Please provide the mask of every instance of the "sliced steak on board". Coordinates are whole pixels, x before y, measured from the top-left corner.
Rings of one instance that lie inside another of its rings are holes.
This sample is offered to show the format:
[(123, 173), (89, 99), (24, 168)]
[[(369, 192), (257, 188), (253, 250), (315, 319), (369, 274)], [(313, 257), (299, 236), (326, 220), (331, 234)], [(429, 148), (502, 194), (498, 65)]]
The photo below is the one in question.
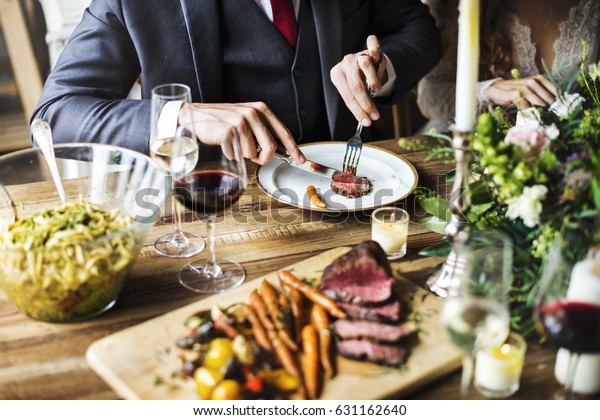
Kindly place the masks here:
[(401, 305), (398, 298), (391, 298), (393, 299), (382, 303), (365, 305), (349, 303), (338, 302), (338, 306), (352, 319), (360, 319), (381, 322), (395, 323), (399, 321), (401, 312)]
[(339, 353), (348, 358), (356, 359), (360, 360), (365, 359), (374, 363), (392, 366), (397, 366), (405, 362), (408, 352), (405, 348), (394, 345), (388, 345), (380, 344), (364, 340), (345, 340), (337, 343), (337, 349)]
[(336, 301), (351, 303), (374, 303), (387, 301), (391, 296), (394, 280), (390, 266), (384, 251), (376, 241), (364, 241), (356, 246), (350, 251), (334, 260), (324, 271), (321, 281), (321, 290)]
[(395, 343), (404, 338), (411, 336), (415, 329), (407, 325), (390, 325), (377, 322), (361, 320), (337, 320), (333, 323), (337, 334), (342, 340), (365, 339), (370, 341), (391, 343)]

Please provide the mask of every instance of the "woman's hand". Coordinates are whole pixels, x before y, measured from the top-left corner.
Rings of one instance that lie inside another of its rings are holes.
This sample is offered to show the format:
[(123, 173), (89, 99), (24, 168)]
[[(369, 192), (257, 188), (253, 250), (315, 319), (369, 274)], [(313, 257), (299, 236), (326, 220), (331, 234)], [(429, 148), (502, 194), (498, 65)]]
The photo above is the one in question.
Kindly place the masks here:
[(378, 120), (380, 115), (370, 95), (369, 87), (376, 93), (382, 88), (387, 75), (386, 70), (387, 62), (381, 50), (379, 39), (371, 34), (367, 39), (367, 49), (357, 53), (346, 55), (343, 60), (331, 69), (330, 76), (346, 105), (358, 121), (361, 121), (364, 126), (370, 126), (372, 120)]
[[(183, 104), (179, 112), (178, 123), (193, 131), (200, 142), (207, 144), (220, 144), (226, 156), (231, 158), (233, 154), (232, 142), (235, 138), (239, 139), (243, 156), (259, 164), (264, 165), (272, 158), (277, 146), (275, 139), (279, 139), (292, 158), (300, 163), (305, 163), (305, 158), (288, 129), (275, 115), (264, 102), (253, 102), (249, 103), (229, 104), (200, 103)], [(257, 152), (257, 145), (261, 147)]]
[(518, 80), (499, 80), (493, 83), (488, 89), (483, 92), (484, 96), (493, 104), (505, 107), (516, 105), (520, 109), (525, 109), (535, 105), (544, 107), (549, 106), (556, 100), (557, 94), (556, 88), (546, 76), (542, 75), (532, 76)]

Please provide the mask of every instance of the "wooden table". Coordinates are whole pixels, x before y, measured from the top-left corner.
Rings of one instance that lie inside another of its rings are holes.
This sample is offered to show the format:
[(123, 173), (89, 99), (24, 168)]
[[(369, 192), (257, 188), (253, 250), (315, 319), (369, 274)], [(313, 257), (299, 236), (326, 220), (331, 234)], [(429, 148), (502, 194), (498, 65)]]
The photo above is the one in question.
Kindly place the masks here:
[[(159, 221), (147, 239), (146, 245), (115, 307), (105, 314), (87, 322), (71, 324), (52, 324), (34, 321), (24, 316), (0, 293), (0, 399), (112, 399), (118, 397), (88, 366), (85, 359), (85, 350), (95, 340), (202, 298), (179, 285), (176, 274), (185, 261), (165, 258), (155, 255), (152, 246), (156, 238), (173, 229), (170, 218), (166, 217)], [(335, 247), (354, 244), (370, 238), (369, 214), (358, 213), (334, 217), (293, 208), (272, 200), (259, 189), (252, 175), (248, 189), (232, 213), (227, 214), (224, 222), (217, 224), (217, 251), (220, 256), (233, 259), (243, 264), (250, 280), (282, 267)], [(556, 351), (530, 342), (520, 389), (515, 399), (547, 399), (559, 388), (552, 373)], [(418, 251), (424, 247), (439, 242), (441, 237), (412, 222), (409, 233), (409, 251), (406, 257), (393, 265), (414, 283), (423, 284), (431, 270), (444, 259), (417, 256)], [(447, 194), (450, 188), (443, 177), (450, 167), (437, 162), (424, 162), (426, 152), (408, 153), (391, 140), (377, 143), (404, 156), (416, 166), (420, 179), (420, 184)], [(460, 370), (424, 388), (416, 391), (410, 397), (417, 399), (456, 399), (459, 394)], [(187, 213), (185, 229), (205, 233), (205, 226), (200, 222), (190, 222), (193, 216)], [(412, 196), (402, 203), (414, 214)], [(248, 174), (255, 174), (252, 166)]]

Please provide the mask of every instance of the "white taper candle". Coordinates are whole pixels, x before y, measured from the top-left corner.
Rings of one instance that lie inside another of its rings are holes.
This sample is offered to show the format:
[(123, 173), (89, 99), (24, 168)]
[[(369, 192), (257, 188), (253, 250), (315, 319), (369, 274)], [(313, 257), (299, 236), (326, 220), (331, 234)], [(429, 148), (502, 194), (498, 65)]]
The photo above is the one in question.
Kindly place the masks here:
[(462, 132), (469, 132), (474, 129), (477, 110), (477, 92), (479, 57), (479, 25), (480, 5), (479, 0), (460, 0), (459, 9), (459, 26), (457, 60), (456, 101), (455, 130)]

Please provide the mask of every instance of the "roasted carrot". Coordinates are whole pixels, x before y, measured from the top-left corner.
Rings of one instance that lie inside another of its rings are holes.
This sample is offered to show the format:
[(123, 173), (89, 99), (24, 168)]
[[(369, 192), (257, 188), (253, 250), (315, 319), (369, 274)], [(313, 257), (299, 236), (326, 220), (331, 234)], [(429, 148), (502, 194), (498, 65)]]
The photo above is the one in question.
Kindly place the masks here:
[(276, 292), (269, 282), (264, 279), (259, 288), (260, 295), (261, 295), (278, 334), (282, 340), (288, 347), (294, 351), (298, 350), (297, 346), (294, 342), (285, 324), (282, 319), (283, 315), (277, 303)]
[(306, 191), (311, 202), (311, 203), (317, 207), (322, 208), (326, 208), (327, 206), (318, 194), (314, 186), (310, 185), (309, 185), (306, 190)]
[(266, 331), (265, 328), (261, 322), (252, 306), (248, 305), (243, 305), (243, 311), (251, 325), (253, 334), (257, 344), (266, 350), (271, 351), (273, 350)]
[(313, 171), (319, 171), (321, 169), (321, 165), (315, 162), (311, 162), (310, 165), (310, 169)]
[(316, 304), (312, 306), (311, 315), (311, 323), (317, 331), (319, 336), (320, 360), (324, 371), (325, 377), (329, 379), (333, 378), (335, 375), (335, 371), (333, 359), (331, 355), (331, 334), (329, 324), (328, 314), (322, 306)]
[(250, 295), (250, 304), (253, 308), (263, 326), (265, 327), (266, 331), (270, 334), (271, 332), (276, 333), (276, 329), (270, 318), (268, 316), (266, 311), (266, 307), (264, 301), (260, 295), (257, 290), (253, 290)]
[(294, 355), (288, 347), (284, 344), (275, 331), (269, 331), (269, 338), (273, 346), (275, 355), (287, 373), (299, 380), (299, 389), (303, 398), (306, 398), (306, 389), (303, 382), (303, 376), (296, 359)]
[(319, 395), (319, 373), (320, 369), (318, 339), (317, 332), (313, 325), (309, 324), (304, 326), (301, 332), (304, 357), (304, 377), (307, 394), (310, 399), (317, 399)]
[(279, 294), (278, 300), (278, 304), (282, 311), (286, 311), (290, 306), (290, 300), (287, 294), (283, 292)]
[(290, 299), (287, 293), (282, 291), (278, 297), (278, 305), (282, 313), (283, 317), (283, 321), (287, 329), (294, 338), (295, 334), (293, 320), (294, 316), (291, 310), (291, 306)]
[(269, 331), (268, 335), (276, 355), (283, 368), (291, 375), (295, 377), (300, 378), (301, 374), (293, 354), (291, 350), (286, 346), (280, 338), (275, 331)]
[(304, 295), (298, 290), (294, 288), (289, 288), (291, 297), (291, 306), (292, 312), (294, 319), (295, 338), (299, 343), (301, 339), (301, 332), (303, 324), (304, 318)]
[(308, 285), (302, 282), (298, 279), (290, 272), (286, 270), (280, 270), (278, 274), (282, 283), (287, 286), (298, 290), (302, 292), (304, 296), (314, 303), (319, 304), (333, 316), (340, 319), (346, 319), (347, 315), (339, 308), (335, 301), (325, 295), (315, 288)]

